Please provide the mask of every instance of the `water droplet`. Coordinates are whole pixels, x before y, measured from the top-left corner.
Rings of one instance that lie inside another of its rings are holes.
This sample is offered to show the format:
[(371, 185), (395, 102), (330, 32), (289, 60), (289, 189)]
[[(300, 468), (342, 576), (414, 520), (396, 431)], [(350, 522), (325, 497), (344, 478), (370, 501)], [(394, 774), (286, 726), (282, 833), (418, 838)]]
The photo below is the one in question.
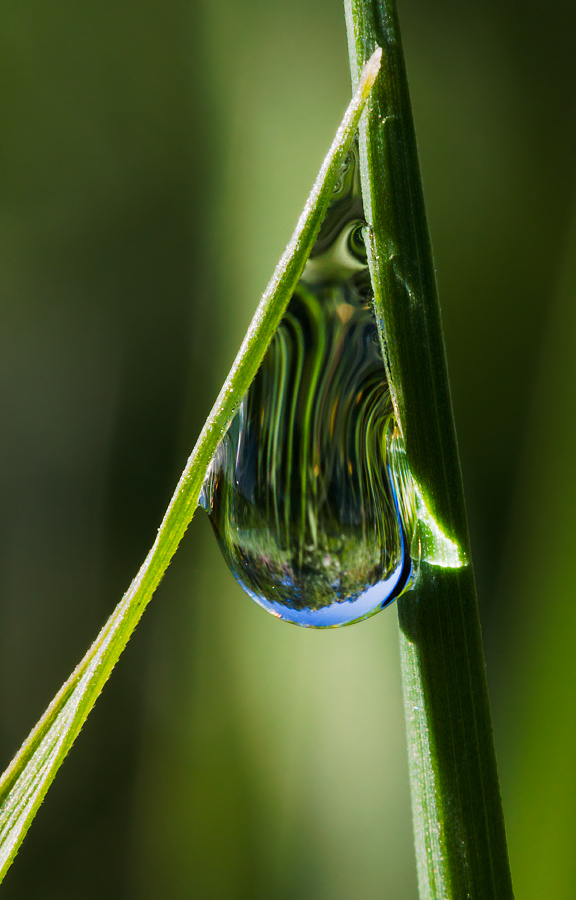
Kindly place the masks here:
[(215, 454), (201, 497), (228, 565), (239, 583), (254, 600), (278, 617), (303, 626), (324, 627), (344, 625), (370, 616), (392, 601), (408, 584), (412, 570), (409, 548), (412, 535), (404, 524), (401, 479), (394, 474), (401, 466), (392, 404), (374, 317), (364, 241), (365, 225), (359, 183), (357, 151), (353, 150), (344, 164), (320, 233), (293, 297), (255, 379)]

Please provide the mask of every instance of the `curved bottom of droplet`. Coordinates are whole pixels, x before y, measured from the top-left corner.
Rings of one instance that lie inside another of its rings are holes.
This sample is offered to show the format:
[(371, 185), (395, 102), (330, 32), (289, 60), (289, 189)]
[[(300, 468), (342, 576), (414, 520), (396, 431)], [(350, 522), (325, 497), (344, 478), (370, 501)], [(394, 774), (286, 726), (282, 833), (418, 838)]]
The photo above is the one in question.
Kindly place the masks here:
[[(281, 620), (303, 627), (314, 628), (335, 628), (357, 623), (374, 615), (389, 605), (411, 586), (416, 573), (411, 556), (407, 536), (402, 522), (396, 483), (391, 467), (388, 468), (400, 540), (400, 559), (397, 566), (386, 578), (369, 585), (348, 599), (335, 599), (332, 603), (318, 607), (303, 607), (287, 603), (285, 597), (281, 602), (254, 590), (254, 585), (243, 578), (243, 565), (239, 565), (239, 558), (230, 555), (221, 540), (218, 530), (212, 522), (218, 540), (229, 567), (237, 582), (248, 595), (262, 608)], [(275, 591), (275, 586), (269, 582), (268, 587), (271, 594)]]
[[(282, 620), (299, 626), (311, 628), (335, 628), (357, 623), (374, 615), (396, 600), (409, 586), (414, 574), (414, 570), (404, 530), (399, 521), (401, 540), (401, 559), (395, 570), (386, 578), (368, 587), (353, 599), (335, 602), (327, 606), (316, 609), (307, 608), (293, 609), (286, 605), (269, 599), (253, 591), (239, 576), (237, 572), (232, 569), (235, 578), (244, 591), (261, 607)], [(393, 488), (393, 497), (397, 515), (399, 520), (400, 512), (393, 479), (391, 481)]]
[(394, 601), (408, 586), (412, 573), (412, 566), (410, 558), (405, 554), (404, 559), (389, 577), (369, 587), (352, 600), (335, 602), (319, 609), (292, 609), (281, 603), (272, 601), (254, 592), (235, 574), (236, 579), (245, 592), (260, 606), (278, 618), (296, 625), (312, 628), (334, 628), (356, 623), (372, 616)]

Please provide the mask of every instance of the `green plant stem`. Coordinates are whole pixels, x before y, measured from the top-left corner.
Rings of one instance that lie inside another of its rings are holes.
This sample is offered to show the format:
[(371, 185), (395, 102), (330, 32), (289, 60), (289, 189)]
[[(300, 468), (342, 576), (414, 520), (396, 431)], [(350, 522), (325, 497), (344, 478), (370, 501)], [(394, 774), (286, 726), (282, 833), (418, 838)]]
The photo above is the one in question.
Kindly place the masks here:
[[(352, 73), (356, 81), (363, 63), (377, 45), (383, 48), (382, 71), (360, 128), (360, 157), (365, 211), (369, 227), (368, 254), (375, 295), (375, 304), (398, 422), (404, 438), (408, 463), (426, 503), (443, 531), (459, 545), (465, 559), (470, 560), (469, 541), (432, 254), (427, 225), (414, 130), (395, 0), (345, 0)], [(398, 600), (401, 654), (420, 897), (446, 900), (470, 898), (511, 898), (512, 894), (472, 565), (451, 569), (422, 562), (415, 587)]]
[(357, 131), (359, 120), (379, 69), (381, 54), (378, 50), (367, 64), (290, 241), (263, 296), (233, 365), (188, 461), (166, 513), (153, 546), (129, 589), (81, 662), (61, 689), (0, 780), (0, 881), (8, 869), (58, 769), (80, 730), (169, 564), (194, 514), (208, 465), (240, 402), (257, 371), (299, 279), (322, 222), (343, 162)]

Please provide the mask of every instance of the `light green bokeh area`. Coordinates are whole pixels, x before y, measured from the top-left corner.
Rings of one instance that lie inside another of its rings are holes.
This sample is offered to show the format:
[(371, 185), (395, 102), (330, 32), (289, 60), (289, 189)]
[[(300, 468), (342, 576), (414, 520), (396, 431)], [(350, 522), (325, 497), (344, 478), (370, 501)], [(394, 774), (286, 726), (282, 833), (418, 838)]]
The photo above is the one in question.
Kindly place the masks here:
[[(180, 649), (189, 660), (182, 669), (169, 661), (174, 640), (167, 639), (155, 662), (171, 685), (164, 691), (179, 699), (169, 719), (185, 718), (175, 767), (173, 729), (159, 709), (144, 745), (138, 792), (141, 813), (133, 858), (139, 893), (144, 897), (170, 896), (243, 897), (378, 898), (385, 883), (392, 897), (414, 896), (415, 885), (395, 620), (394, 613), (357, 628), (322, 634), (288, 626), (265, 614), (236, 586), (222, 561), (206, 521), (193, 528), (204, 564), (193, 578), (184, 562), (193, 541), (190, 536), (174, 569), (182, 604), (196, 607)], [(350, 92), (343, 16), (312, 14), (304, 3), (272, 11), (267, 5), (230, 3), (224, 11), (210, 7), (205, 11), (210, 62), (219, 73), (213, 96), (225, 114), (224, 178), (217, 191), (220, 218), (215, 229), (220, 267), (218, 278), (226, 304), (225, 356), (230, 359), (275, 263), (287, 241)], [(153, 663), (150, 675), (153, 696), (157, 679)], [(239, 21), (246, 29), (243, 43), (238, 42)]]
[[(142, 561), (179, 472), (310, 188), (350, 94), (343, 16), (339, 0), (190, 0), (92, 2), (21, 0), (0, 7), (0, 418), (0, 746), (5, 764), (85, 649)], [(518, 2), (399, 0), (446, 333), (448, 355), (479, 587), (517, 900), (574, 897), (575, 629), (572, 566), (575, 355), (573, 195), (575, 130), (576, 28), (571, 4), (557, 0), (546, 8)], [(2, 889), (7, 899), (189, 900), (416, 900), (394, 607), (354, 628), (315, 633), (279, 622), (254, 605), (237, 587), (222, 561), (204, 514), (198, 514), (171, 569), (53, 787)]]
[[(392, 896), (414, 896), (415, 888), (398, 664), (396, 627), (393, 617), (381, 617), (361, 628), (321, 633), (285, 626), (247, 601), (220, 562), (211, 534), (198, 525), (193, 530), (208, 564), (194, 579), (195, 613), (183, 612), (185, 621), (168, 621), (150, 667), (151, 714), (138, 781), (138, 825), (133, 863), (139, 886), (138, 897), (193, 896), (347, 898), (358, 892), (367, 897), (380, 897), (384, 884)], [(173, 575), (177, 593), (190, 600), (190, 584), (185, 564), (176, 565)], [(182, 655), (174, 660), (175, 645)]]

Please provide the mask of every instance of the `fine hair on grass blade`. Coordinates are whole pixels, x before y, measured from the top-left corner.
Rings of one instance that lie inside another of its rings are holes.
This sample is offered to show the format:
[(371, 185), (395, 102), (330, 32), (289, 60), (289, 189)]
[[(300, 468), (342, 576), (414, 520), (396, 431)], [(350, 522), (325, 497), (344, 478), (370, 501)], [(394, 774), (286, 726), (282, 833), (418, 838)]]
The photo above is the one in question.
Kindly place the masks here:
[(379, 70), (381, 51), (376, 48), (363, 70), (356, 90), (310, 194), (292, 237), (263, 296), (230, 372), (197, 441), (162, 522), (153, 546), (133, 582), (86, 655), (56, 696), (0, 780), (0, 880), (7, 871), (59, 767), (75, 739), (169, 564), (195, 511), (207, 468), (218, 444), (255, 374), (281, 319), (316, 239), (342, 165), (354, 139), (362, 113)]
[(365, 212), (368, 224), (367, 252), (373, 285), (376, 312), (395, 410), (417, 496), (440, 535), (448, 536), (456, 554), (422, 555), (417, 578), (411, 589), (398, 599), (401, 653), (419, 889), (422, 900), (473, 898), (510, 900), (512, 893), (473, 573), (471, 566), (465, 508), (450, 396), (433, 261), (427, 225), (412, 116), (395, 0), (345, 0), (352, 74), (355, 82), (375, 45), (383, 48), (382, 71), (360, 128), (360, 160)]

